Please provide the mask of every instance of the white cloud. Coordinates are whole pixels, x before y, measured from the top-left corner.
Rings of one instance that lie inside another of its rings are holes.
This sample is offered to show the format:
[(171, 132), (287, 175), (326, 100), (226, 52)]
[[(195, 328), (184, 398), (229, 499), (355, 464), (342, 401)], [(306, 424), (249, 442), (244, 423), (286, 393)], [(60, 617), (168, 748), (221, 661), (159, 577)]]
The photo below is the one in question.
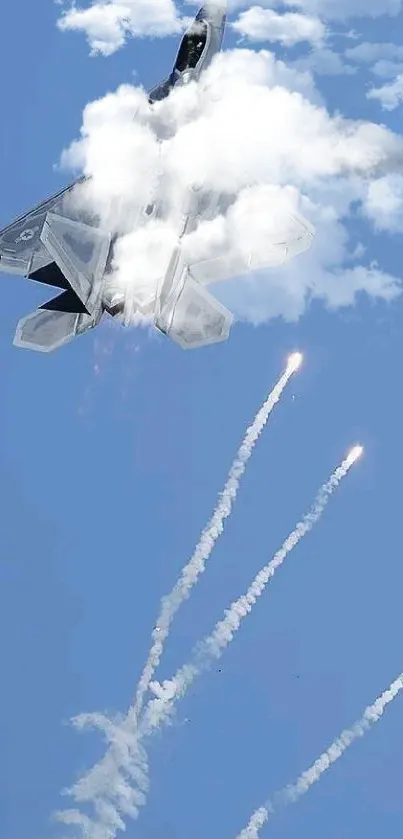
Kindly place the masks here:
[[(261, 3), (266, 7), (273, 8), (283, 7), (297, 9), (305, 14), (310, 15), (328, 20), (336, 20), (338, 21), (350, 19), (356, 17), (368, 17), (375, 18), (383, 15), (396, 16), (403, 10), (403, 0), (266, 0)], [(234, 0), (234, 5), (242, 6), (247, 4), (245, 2)]]
[(403, 74), (403, 63), (399, 63), (394, 61), (390, 61), (385, 59), (381, 59), (375, 63), (371, 69), (371, 72), (375, 75), (382, 78), (395, 79), (398, 75)]
[(349, 59), (358, 63), (368, 64), (372, 64), (383, 59), (403, 59), (403, 46), (387, 42), (378, 43), (376, 42), (363, 42), (354, 47), (348, 48), (345, 52), (345, 56)]
[(403, 176), (395, 174), (376, 179), (368, 184), (367, 191), (363, 204), (363, 210), (377, 228), (385, 231), (403, 233)]
[(169, 119), (172, 127), (172, 112), (177, 104), (175, 131), (168, 145), (168, 159), (175, 178), (189, 182), (199, 179), (209, 187), (236, 191), (250, 183), (297, 184), (304, 187), (311, 186), (318, 179), (355, 171), (367, 172), (403, 150), (403, 141), (382, 126), (367, 122), (345, 120), (340, 116), (331, 117), (325, 107), (319, 106), (300, 91), (298, 73), (286, 71), (283, 62), (277, 62), (268, 51), (236, 50), (221, 54), (198, 88), (174, 91), (171, 98), (163, 103), (159, 113)]
[(260, 6), (254, 6), (243, 12), (233, 24), (233, 28), (240, 34), (252, 41), (259, 42), (269, 41), (278, 42), (288, 47), (304, 41), (318, 44), (324, 40), (326, 33), (325, 25), (317, 18), (297, 13), (290, 13), (280, 14), (270, 9), (265, 9)]
[(133, 227), (138, 211), (145, 205), (158, 162), (159, 149), (156, 136), (150, 122), (150, 110), (144, 89), (129, 85), (121, 85), (117, 91), (89, 104), (84, 110), (81, 140), (72, 144), (62, 157), (62, 164), (93, 177), (91, 183), (80, 190), (80, 199), (91, 202), (100, 213), (104, 224), (122, 232)]
[(297, 259), (271, 272), (260, 272), (244, 281), (233, 281), (215, 290), (221, 298), (238, 316), (255, 324), (261, 324), (270, 318), (281, 317), (289, 321), (296, 321), (301, 317), (312, 299), (319, 299), (330, 309), (347, 307), (355, 304), (360, 293), (389, 301), (394, 299), (399, 293), (399, 284), (395, 277), (386, 274), (374, 264), (365, 265), (357, 263), (363, 255), (360, 247), (355, 253), (349, 243), (348, 231), (340, 216), (348, 213), (352, 201), (358, 197), (344, 180), (341, 185), (349, 193), (344, 207), (335, 208), (332, 194), (318, 196), (319, 203), (303, 207), (316, 226), (316, 235), (311, 249)]
[(367, 65), (371, 73), (382, 78), (394, 79), (403, 72), (403, 46), (388, 42), (362, 42), (356, 46), (345, 50), (344, 57), (356, 64)]
[(367, 94), (367, 99), (379, 100), (380, 103), (383, 109), (387, 111), (393, 111), (400, 105), (403, 100), (403, 74), (397, 76), (393, 82), (377, 88), (372, 88)]
[[(173, 91), (168, 99), (150, 108), (144, 90), (127, 85), (86, 107), (81, 139), (65, 154), (65, 161), (80, 166), (92, 179), (80, 196), (100, 213), (103, 223), (119, 235), (115, 256), (115, 284), (145, 306), (152, 305), (158, 282), (164, 272), (177, 234), (177, 222), (183, 210), (183, 198), (191, 184), (198, 183), (218, 201), (214, 220), (201, 223), (197, 236), (186, 241), (191, 260), (197, 258), (196, 245), (206, 259), (214, 255), (219, 237), (231, 247), (248, 247), (253, 232), (253, 249), (287, 237), (290, 214), (303, 213), (318, 229), (312, 250), (286, 265), (222, 284), (218, 295), (239, 317), (258, 323), (277, 316), (290, 320), (300, 318), (312, 298), (319, 298), (332, 307), (352, 304), (359, 291), (388, 300), (399, 292), (399, 283), (376, 268), (354, 266), (346, 224), (353, 202), (364, 200), (365, 185), (403, 156), (403, 141), (382, 126), (330, 116), (316, 92), (311, 75), (287, 67), (269, 52), (243, 49), (221, 54), (199, 82)], [(144, 210), (157, 183), (164, 215), (158, 220), (146, 220)], [(227, 213), (222, 196), (232, 194), (235, 205)]]
[[(73, 2), (72, 6), (63, 12), (58, 22), (60, 29), (84, 32), (90, 46), (91, 54), (110, 55), (123, 46), (128, 37), (161, 37), (179, 32), (186, 22), (181, 16), (174, 0), (95, 0), (89, 7), (82, 8)], [(260, 0), (260, 19), (266, 33), (264, 39), (275, 40), (287, 45), (303, 40), (317, 41), (320, 29), (324, 27), (323, 21), (341, 21), (356, 17), (377, 17), (383, 15), (397, 16), (403, 9), (403, 0), (336, 0)], [(237, 22), (247, 27), (243, 34), (257, 41), (256, 23), (258, 19), (255, 6), (240, 15)], [(229, 0), (229, 12), (251, 5), (245, 0)], [(275, 13), (272, 9), (279, 9), (283, 14)], [(265, 19), (261, 11), (267, 12)], [(385, 52), (378, 57), (386, 57)]]
[(82, 9), (74, 5), (63, 13), (58, 22), (59, 28), (63, 30), (71, 30), (83, 32), (86, 36), (93, 55), (99, 53), (106, 56), (110, 55), (123, 46), (128, 36), (139, 37), (161, 37), (181, 31), (181, 24), (175, 4), (172, 0), (125, 0), (118, 2), (109, 0), (105, 2), (96, 2), (87, 8)]
[(313, 48), (309, 54), (292, 62), (292, 66), (298, 70), (310, 72), (317, 76), (327, 76), (352, 75), (356, 72), (356, 68), (344, 62), (343, 55), (338, 53), (327, 47)]

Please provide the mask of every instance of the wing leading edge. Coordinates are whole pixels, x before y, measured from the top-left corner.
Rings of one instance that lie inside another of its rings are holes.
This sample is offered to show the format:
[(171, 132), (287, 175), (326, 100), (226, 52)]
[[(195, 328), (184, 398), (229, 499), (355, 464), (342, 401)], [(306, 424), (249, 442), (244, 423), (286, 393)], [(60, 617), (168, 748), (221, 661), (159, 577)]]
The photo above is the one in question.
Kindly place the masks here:
[(84, 181), (84, 177), (80, 179), (42, 202), (19, 217), (12, 223), (0, 231), (0, 270), (7, 273), (30, 277), (37, 279), (33, 275), (39, 270), (53, 261), (41, 240), (41, 234), (47, 213), (56, 211), (65, 213), (67, 202), (71, 198), (73, 191), (78, 184)]

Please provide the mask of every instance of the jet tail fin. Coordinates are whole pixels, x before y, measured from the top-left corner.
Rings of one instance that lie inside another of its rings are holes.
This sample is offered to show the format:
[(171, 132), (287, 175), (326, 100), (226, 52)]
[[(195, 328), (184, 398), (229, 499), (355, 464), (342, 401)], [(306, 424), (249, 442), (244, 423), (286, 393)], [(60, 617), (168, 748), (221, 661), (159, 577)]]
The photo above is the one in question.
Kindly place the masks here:
[[(21, 319), (18, 323), (14, 340), (16, 346), (42, 352), (50, 352), (64, 345), (77, 336), (96, 326), (102, 317), (102, 282), (110, 248), (110, 237), (98, 229), (48, 211), (39, 238), (53, 262), (36, 272), (40, 281), (50, 282), (55, 278), (64, 289), (60, 295), (44, 304), (41, 308)], [(47, 272), (46, 276), (42, 276), (43, 271)]]
[[(49, 352), (60, 347), (98, 324), (103, 314), (102, 296), (103, 281), (111, 246), (111, 237), (97, 228), (49, 211), (34, 230), (25, 231), (25, 235), (30, 234), (37, 235), (36, 247), (40, 257), (39, 266), (28, 275), (33, 279), (63, 289), (62, 293), (19, 321), (13, 345), (42, 352)], [(19, 268), (22, 263), (14, 254), (12, 267)], [(34, 265), (31, 251), (25, 262)]]
[(45, 304), (38, 310), (23, 318), (18, 323), (14, 341), (14, 345), (47, 352), (60, 346), (98, 323), (103, 313), (102, 294), (104, 285), (103, 281), (111, 251), (111, 236), (97, 227), (96, 220), (81, 212), (73, 199), (76, 188), (87, 180), (83, 177), (27, 212), (0, 231), (0, 271), (24, 276), (46, 285), (60, 288), (64, 293)]
[(48, 211), (40, 237), (43, 244), (67, 281), (69, 286), (82, 303), (89, 314), (95, 315), (99, 313), (102, 303), (102, 282), (111, 246), (111, 237), (103, 231), (78, 221), (75, 221)]

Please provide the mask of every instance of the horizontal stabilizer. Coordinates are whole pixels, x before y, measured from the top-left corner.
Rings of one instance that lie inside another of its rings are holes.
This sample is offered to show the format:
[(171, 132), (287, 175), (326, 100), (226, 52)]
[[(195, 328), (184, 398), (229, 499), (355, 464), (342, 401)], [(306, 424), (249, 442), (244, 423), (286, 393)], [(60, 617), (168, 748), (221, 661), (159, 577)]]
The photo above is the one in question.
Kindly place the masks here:
[(228, 339), (234, 316), (212, 295), (202, 286), (189, 276), (185, 282), (183, 289), (174, 308), (171, 324), (168, 334), (170, 338), (180, 345), (183, 349), (196, 348), (223, 341)]
[(50, 352), (69, 342), (75, 337), (96, 326), (100, 318), (96, 319), (87, 314), (58, 311), (50, 311), (46, 308), (42, 308), (21, 319), (18, 323), (14, 340), (14, 346), (42, 352)]
[(189, 276), (180, 245), (178, 245), (172, 258), (171, 263), (161, 287), (155, 320), (156, 327), (184, 349), (197, 348), (225, 340), (229, 337), (233, 316), (210, 292)]

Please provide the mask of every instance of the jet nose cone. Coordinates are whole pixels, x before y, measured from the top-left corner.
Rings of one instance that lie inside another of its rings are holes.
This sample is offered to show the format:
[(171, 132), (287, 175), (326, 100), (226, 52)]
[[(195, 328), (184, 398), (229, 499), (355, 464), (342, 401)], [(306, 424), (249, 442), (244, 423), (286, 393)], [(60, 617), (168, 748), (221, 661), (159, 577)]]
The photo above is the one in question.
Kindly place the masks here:
[(197, 20), (206, 20), (216, 26), (221, 26), (225, 24), (227, 9), (227, 4), (226, 0), (209, 0), (200, 9), (196, 17)]

